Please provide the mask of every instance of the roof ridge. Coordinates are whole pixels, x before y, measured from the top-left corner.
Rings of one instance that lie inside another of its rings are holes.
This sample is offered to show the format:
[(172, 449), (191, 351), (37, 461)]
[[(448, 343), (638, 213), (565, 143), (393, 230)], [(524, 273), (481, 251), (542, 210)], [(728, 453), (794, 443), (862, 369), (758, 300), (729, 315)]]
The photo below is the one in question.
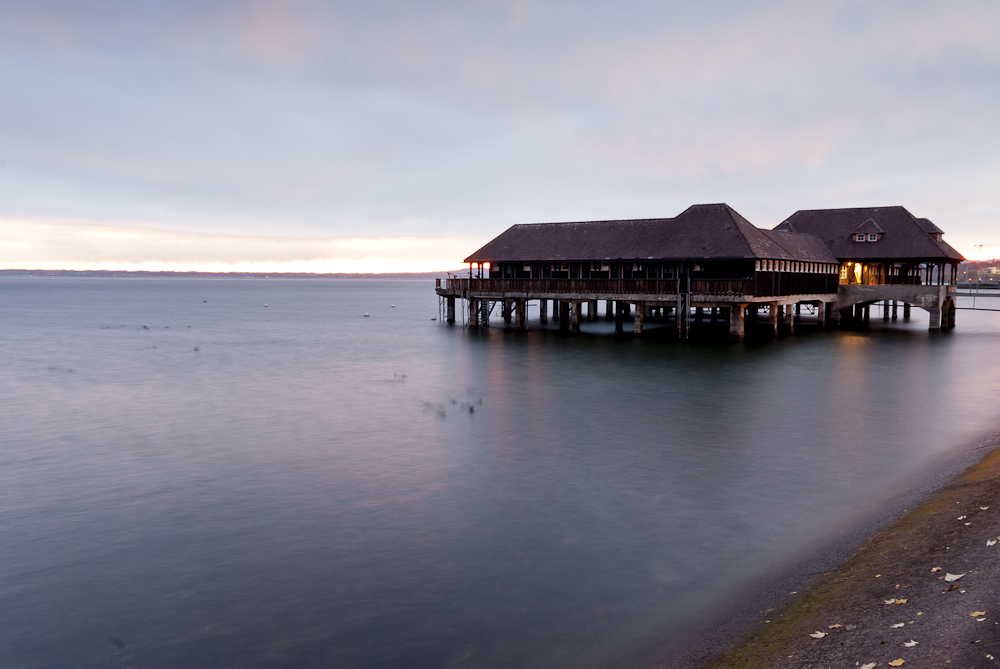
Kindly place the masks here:
[(805, 212), (830, 211), (847, 211), (870, 210), (893, 209), (902, 209), (908, 213), (910, 213), (905, 207), (904, 205), (880, 205), (876, 206), (850, 207), (828, 208), (806, 209), (797, 210), (797, 211), (793, 213)]
[(653, 218), (610, 219), (583, 220), (581, 221), (552, 221), (529, 223), (516, 223), (511, 225), (509, 229), (515, 227), (528, 227), (558, 225), (575, 225), (605, 223), (631, 223), (674, 220), (677, 217), (655, 217)]
[[(752, 224), (744, 217), (728, 205), (725, 205), (735, 223), (739, 226), (741, 232), (750, 250), (755, 257), (762, 257), (751, 238), (752, 235), (761, 235), (768, 241), (774, 244), (785, 253), (795, 258), (796, 254), (782, 245), (776, 239), (765, 233), (769, 232)], [(754, 232), (748, 234), (746, 227)]]

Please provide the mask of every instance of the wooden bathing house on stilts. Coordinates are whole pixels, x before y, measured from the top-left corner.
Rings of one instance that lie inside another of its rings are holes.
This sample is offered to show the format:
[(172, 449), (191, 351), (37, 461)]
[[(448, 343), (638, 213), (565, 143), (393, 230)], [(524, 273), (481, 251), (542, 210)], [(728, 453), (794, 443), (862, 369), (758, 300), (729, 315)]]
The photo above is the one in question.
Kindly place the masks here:
[(943, 240), (943, 231), (926, 218), (917, 218), (902, 206), (798, 211), (776, 227), (775, 231), (802, 233), (818, 237), (837, 258), (840, 266), (837, 304), (833, 317), (846, 326), (868, 323), (871, 304), (882, 302), (882, 319), (896, 319), (898, 304), (903, 304), (904, 318), (909, 318), (911, 304), (924, 309), (929, 313), (929, 329), (950, 328), (955, 326), (955, 296), (958, 266), (965, 258)]
[(840, 264), (821, 238), (792, 231), (759, 230), (726, 204), (694, 205), (673, 218), (515, 225), (467, 258), (469, 276), (438, 280), (437, 293), (445, 300), (447, 322), (455, 322), (456, 300), (464, 300), (469, 328), (488, 327), (491, 314), (499, 307), (505, 323), (524, 330), (528, 302), (538, 301), (541, 322), (547, 322), (550, 312), (564, 330), (579, 331), (582, 319), (596, 319), (602, 301), (606, 319), (615, 321), (617, 331), (623, 331), (625, 319), (634, 312), (633, 332), (641, 334), (646, 318), (672, 318), (679, 337), (686, 339), (692, 317), (700, 319), (708, 308), (712, 318), (728, 316), (731, 338), (743, 339), (748, 310), (766, 309), (776, 333), (781, 322), (789, 332), (793, 327), (793, 306), (802, 303), (815, 304), (821, 324), (837, 299)]

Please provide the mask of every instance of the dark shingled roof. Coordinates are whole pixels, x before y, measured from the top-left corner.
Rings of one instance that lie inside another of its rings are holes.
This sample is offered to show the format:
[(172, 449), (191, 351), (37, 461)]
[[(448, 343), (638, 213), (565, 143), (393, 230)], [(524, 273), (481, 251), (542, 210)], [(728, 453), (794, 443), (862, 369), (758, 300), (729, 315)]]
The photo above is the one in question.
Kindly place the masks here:
[(764, 234), (768, 235), (772, 240), (794, 256), (796, 261), (822, 263), (839, 264), (838, 260), (830, 251), (826, 244), (819, 238), (813, 235), (792, 232), (773, 230), (761, 230)]
[[(963, 256), (945, 242), (935, 239), (934, 234), (942, 234), (941, 230), (927, 219), (917, 219), (902, 206), (813, 210), (800, 210), (776, 227), (774, 231), (789, 231), (815, 235), (823, 239), (835, 256), (841, 260), (868, 259), (911, 259), (949, 261), (964, 261)], [(885, 232), (878, 242), (855, 242), (851, 236), (854, 231), (862, 232), (877, 231), (871, 223)]]
[[(770, 259), (836, 263), (836, 257), (819, 251), (824, 245), (801, 241), (802, 235), (780, 235), (780, 241), (772, 232), (759, 230), (726, 204), (693, 205), (675, 218), (642, 219), (514, 225), (467, 258), (464, 262), (531, 262), (618, 259), (702, 260), (707, 259)], [(810, 257), (797, 257), (800, 250)]]

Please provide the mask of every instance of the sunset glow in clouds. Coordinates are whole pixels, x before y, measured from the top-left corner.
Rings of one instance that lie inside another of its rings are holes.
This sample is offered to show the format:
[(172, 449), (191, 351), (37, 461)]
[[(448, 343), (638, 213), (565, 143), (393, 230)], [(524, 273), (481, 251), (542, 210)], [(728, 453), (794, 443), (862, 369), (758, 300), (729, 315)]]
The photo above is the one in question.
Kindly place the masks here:
[(460, 4), (371, 2), (334, 4), (290, 1), (186, 3), (0, 2), (0, 267), (359, 272), (455, 270), (463, 257), (513, 223), (675, 215), (692, 203), (726, 201), (760, 227), (773, 227), (797, 209), (900, 204), (943, 227), (948, 241), (970, 258), (1000, 254), (1000, 132), (994, 119), (1000, 90), (1000, 5), (994, 2), (642, 3), (485, 2)]

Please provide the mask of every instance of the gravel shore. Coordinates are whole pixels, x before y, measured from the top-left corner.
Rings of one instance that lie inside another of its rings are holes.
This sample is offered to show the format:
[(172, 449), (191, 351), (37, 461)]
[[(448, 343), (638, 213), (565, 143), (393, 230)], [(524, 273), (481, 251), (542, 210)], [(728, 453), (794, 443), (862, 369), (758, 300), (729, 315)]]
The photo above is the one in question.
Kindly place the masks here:
[[(855, 667), (1000, 667), (1000, 449), (996, 449), (888, 528), (875, 535), (848, 560), (817, 583), (803, 584), (793, 599), (774, 609), (759, 612), (760, 620), (735, 645), (701, 666), (707, 669), (764, 667), (780, 669)], [(962, 575), (956, 580), (945, 580), (947, 575)]]

